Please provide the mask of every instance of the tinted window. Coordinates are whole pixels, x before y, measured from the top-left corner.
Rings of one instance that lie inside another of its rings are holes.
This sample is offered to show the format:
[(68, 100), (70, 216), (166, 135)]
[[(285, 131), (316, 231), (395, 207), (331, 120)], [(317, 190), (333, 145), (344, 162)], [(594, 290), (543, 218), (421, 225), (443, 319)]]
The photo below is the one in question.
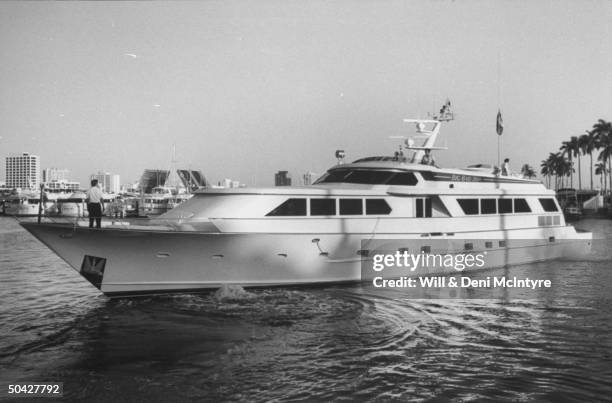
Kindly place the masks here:
[(335, 199), (310, 199), (310, 215), (314, 216), (329, 215), (336, 215), (336, 208)]
[(498, 210), (500, 214), (508, 213), (512, 213), (513, 212), (512, 205), (512, 199), (499, 199), (498, 202)]
[(425, 201), (425, 209), (426, 217), (432, 217), (432, 202), (431, 198), (426, 198)]
[(318, 183), (326, 183), (343, 182), (345, 177), (349, 172), (348, 170), (335, 170), (329, 172), (315, 182), (315, 184)]
[(405, 185), (410, 185), (412, 186), (417, 184), (416, 176), (410, 172), (402, 172), (396, 173), (391, 171), (377, 170), (357, 170), (337, 169), (329, 172), (314, 183), (345, 183), (368, 184), (382, 184)]
[(558, 210), (555, 202), (554, 199), (550, 198), (539, 198), (540, 203), (545, 212), (557, 212)]
[[(518, 213), (523, 212), (531, 212), (531, 210), (526, 200), (521, 198), (519, 199), (514, 199), (514, 211)], [(555, 211), (557, 210), (552, 210)]]
[(287, 200), (280, 205), (269, 213), (268, 212), (267, 216), (306, 216), (306, 199), (300, 198), (293, 198)]
[(371, 215), (377, 215), (379, 214), (384, 215), (388, 215), (391, 211), (390, 207), (384, 199), (366, 199), (366, 214)]
[(481, 199), (481, 214), (495, 214), (497, 213), (496, 209), (497, 201), (496, 199)]
[(399, 173), (396, 173), (387, 183), (387, 184), (392, 185), (404, 185), (413, 186), (417, 184), (417, 180), (415, 175), (413, 173), (409, 172), (403, 172)]
[(363, 212), (363, 204), (362, 199), (339, 199), (340, 207), (340, 215), (361, 215)]
[(458, 199), (458, 202), (462, 209), (466, 215), (476, 215), (479, 213), (478, 204), (478, 199)]
[(416, 199), (416, 217), (432, 217), (432, 202), (431, 198), (420, 198)]
[(363, 184), (382, 184), (386, 183), (393, 173), (386, 171), (376, 171), (356, 170), (358, 171), (353, 171), (345, 178), (344, 182), (350, 183)]

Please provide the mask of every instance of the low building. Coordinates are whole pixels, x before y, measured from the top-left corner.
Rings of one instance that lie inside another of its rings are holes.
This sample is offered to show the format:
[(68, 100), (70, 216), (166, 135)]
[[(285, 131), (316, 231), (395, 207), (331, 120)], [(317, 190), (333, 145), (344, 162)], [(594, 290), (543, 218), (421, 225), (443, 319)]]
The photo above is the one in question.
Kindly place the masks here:
[(287, 171), (278, 171), (275, 175), (275, 186), (291, 186), (291, 178)]

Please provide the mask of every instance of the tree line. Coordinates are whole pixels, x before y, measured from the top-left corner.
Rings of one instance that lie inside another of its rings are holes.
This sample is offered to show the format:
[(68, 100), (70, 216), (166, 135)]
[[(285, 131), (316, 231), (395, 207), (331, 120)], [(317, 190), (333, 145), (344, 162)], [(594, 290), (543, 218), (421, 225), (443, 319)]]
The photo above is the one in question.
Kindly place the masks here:
[[(555, 188), (574, 187), (573, 175), (576, 171), (574, 167), (574, 158), (577, 158), (578, 176), (578, 188), (582, 189), (581, 157), (588, 155), (590, 159), (590, 189), (593, 190), (593, 175), (600, 175), (600, 187), (606, 194), (612, 187), (612, 123), (599, 119), (590, 130), (579, 136), (573, 136), (567, 141), (563, 141), (559, 151), (549, 154), (548, 158), (541, 162), (541, 173), (546, 180), (548, 188), (553, 180)], [(597, 164), (593, 164), (593, 153), (597, 153)]]

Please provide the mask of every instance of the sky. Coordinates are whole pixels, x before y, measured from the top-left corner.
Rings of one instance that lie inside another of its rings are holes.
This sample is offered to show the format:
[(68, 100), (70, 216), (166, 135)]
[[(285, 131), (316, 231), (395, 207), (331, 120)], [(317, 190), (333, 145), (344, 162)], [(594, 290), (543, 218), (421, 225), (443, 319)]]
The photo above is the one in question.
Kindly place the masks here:
[[(42, 168), (69, 168), (72, 179), (86, 184), (91, 173), (102, 171), (120, 174), (123, 182), (137, 181), (145, 168), (170, 169), (175, 143), (177, 166), (201, 170), (213, 184), (227, 177), (250, 185), (271, 186), (277, 170), (289, 170), (296, 185), (307, 170), (320, 174), (336, 163), (335, 149), (345, 149), (348, 161), (371, 155), (392, 155), (400, 141), (392, 137), (413, 133), (403, 118), (425, 118), (450, 98), (457, 119), (443, 126), (438, 143), (450, 149), (436, 152), (436, 163), (450, 168), (497, 161), (496, 115), (499, 108), (503, 114), (502, 157), (510, 158), (514, 171), (526, 162), (535, 167), (564, 141), (591, 128), (598, 119), (612, 120), (612, 1), (497, 1), (493, 0), (431, 1), (318, 1), (282, 0), (242, 1), (223, 0), (194, 2), (0, 2), (0, 158), (26, 151), (40, 156)], [(0, 182), (5, 178), (4, 162), (0, 166)]]

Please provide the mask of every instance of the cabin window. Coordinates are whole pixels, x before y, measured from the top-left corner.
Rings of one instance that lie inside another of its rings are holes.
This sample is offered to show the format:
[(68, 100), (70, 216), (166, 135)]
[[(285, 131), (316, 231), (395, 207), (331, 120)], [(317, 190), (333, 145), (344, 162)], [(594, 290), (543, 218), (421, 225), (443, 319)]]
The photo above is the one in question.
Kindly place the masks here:
[(416, 185), (418, 181), (415, 175), (411, 172), (401, 172), (395, 174), (386, 184), (393, 185), (401, 185), (412, 186)]
[(302, 198), (292, 198), (287, 200), (266, 215), (269, 216), (306, 216), (306, 199)]
[(321, 216), (336, 215), (336, 199), (310, 199), (310, 216)]
[(495, 199), (481, 199), (480, 204), (481, 210), (481, 214), (496, 214), (497, 212), (497, 200)]
[(518, 199), (514, 199), (514, 212), (516, 213), (531, 212), (531, 209), (528, 204), (526, 200), (527, 199), (520, 198), (516, 198)]
[(513, 212), (513, 208), (512, 199), (499, 199), (498, 202), (498, 210), (500, 214), (504, 214), (511, 213)]
[(558, 210), (557, 206), (553, 198), (539, 198), (539, 201), (541, 205), (545, 212), (557, 212)]
[(384, 199), (366, 199), (366, 215), (386, 215), (390, 214), (391, 210), (390, 206), (387, 203)]
[(478, 199), (457, 199), (458, 202), (462, 209), (466, 215), (477, 215), (479, 212), (479, 204)]
[(432, 203), (431, 198), (417, 198), (416, 201), (416, 217), (432, 217)]
[(363, 204), (362, 199), (340, 199), (339, 201), (340, 205), (339, 206), (341, 215), (363, 215)]

